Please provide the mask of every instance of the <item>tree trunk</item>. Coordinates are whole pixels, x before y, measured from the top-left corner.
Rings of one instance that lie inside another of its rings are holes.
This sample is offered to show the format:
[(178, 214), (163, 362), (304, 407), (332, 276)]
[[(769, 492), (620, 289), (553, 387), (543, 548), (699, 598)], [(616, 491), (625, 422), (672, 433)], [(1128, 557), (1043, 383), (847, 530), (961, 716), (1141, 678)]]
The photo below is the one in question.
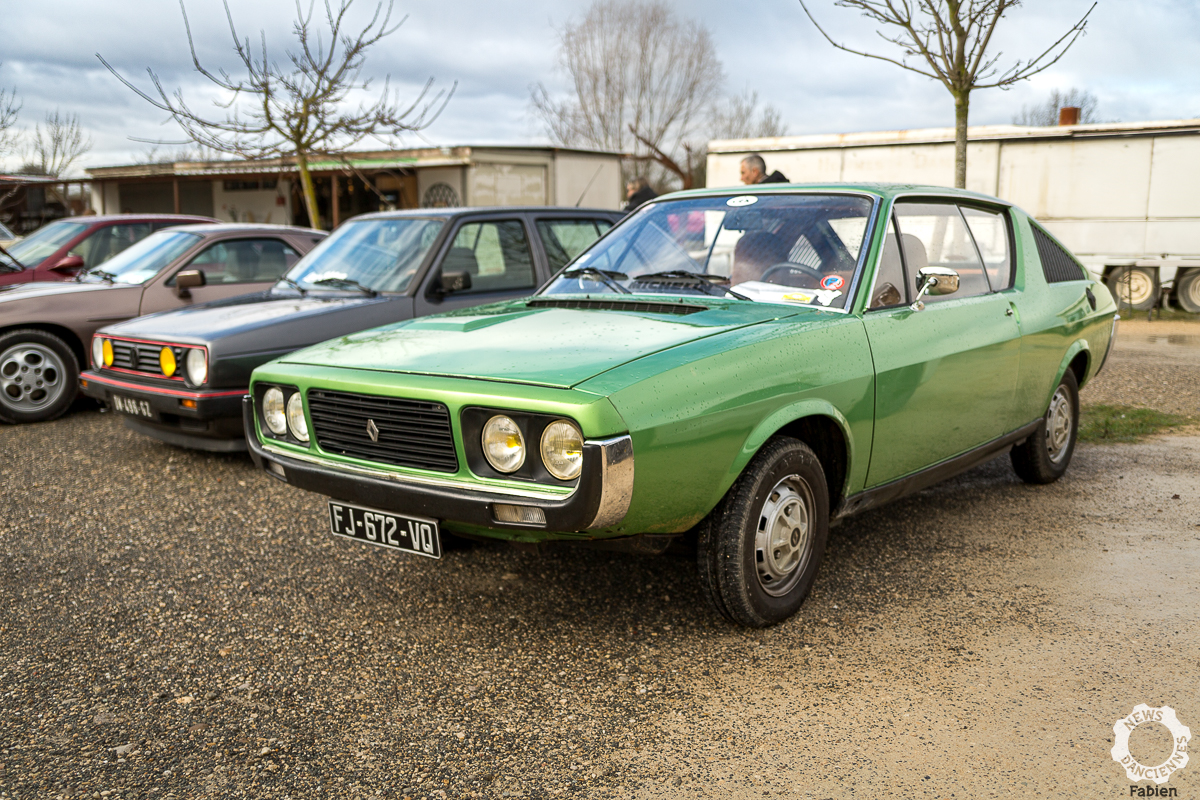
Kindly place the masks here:
[(300, 150), (297, 154), (297, 163), (303, 196), (308, 214), (310, 227), (316, 229), (322, 229), (317, 203), (317, 199), (312, 178), (308, 168), (307, 154)]
[(969, 89), (955, 96), (955, 111), (956, 115), (955, 138), (955, 188), (966, 189), (967, 159), (967, 137), (969, 102)]

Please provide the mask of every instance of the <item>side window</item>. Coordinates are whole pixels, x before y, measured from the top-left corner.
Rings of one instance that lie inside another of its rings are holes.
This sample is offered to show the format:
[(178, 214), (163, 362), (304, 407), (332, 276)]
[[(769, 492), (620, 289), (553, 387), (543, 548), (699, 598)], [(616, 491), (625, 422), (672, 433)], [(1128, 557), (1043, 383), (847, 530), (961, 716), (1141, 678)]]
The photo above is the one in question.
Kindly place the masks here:
[(556, 272), (584, 251), (605, 232), (612, 227), (612, 223), (604, 219), (568, 219), (566, 220), (537, 220), (536, 227), (546, 252), (551, 273)]
[(895, 217), (889, 223), (870, 302), (868, 309), (884, 308), (902, 305), (908, 302), (907, 284), (900, 252), (900, 238), (897, 233)]
[(990, 290), (990, 285), (966, 224), (956, 205), (935, 203), (896, 203), (895, 211), (905, 263), (910, 280), (910, 290), (915, 292), (920, 268), (927, 266), (939, 266), (954, 269), (960, 276), (959, 290), (952, 295), (926, 296), (924, 302), (935, 302), (987, 294)]
[(83, 257), (84, 268), (89, 269), (101, 264), (150, 234), (153, 229), (152, 223), (131, 223), (106, 226), (98, 230), (74, 247), (70, 253)]
[(207, 284), (225, 284), (275, 281), (299, 259), (299, 254), (284, 242), (276, 239), (242, 239), (218, 242), (205, 249), (182, 269), (199, 270), (205, 273)]
[(470, 293), (532, 288), (536, 285), (532, 257), (523, 224), (518, 219), (464, 224), (457, 233), (442, 263), (442, 273), (465, 271), (471, 276), (471, 288), (462, 293)]
[(1005, 289), (1011, 285), (1012, 275), (1012, 260), (1009, 247), (1010, 241), (1006, 213), (989, 211), (963, 206), (961, 210), (969, 228), (984, 264), (991, 287), (995, 290)]

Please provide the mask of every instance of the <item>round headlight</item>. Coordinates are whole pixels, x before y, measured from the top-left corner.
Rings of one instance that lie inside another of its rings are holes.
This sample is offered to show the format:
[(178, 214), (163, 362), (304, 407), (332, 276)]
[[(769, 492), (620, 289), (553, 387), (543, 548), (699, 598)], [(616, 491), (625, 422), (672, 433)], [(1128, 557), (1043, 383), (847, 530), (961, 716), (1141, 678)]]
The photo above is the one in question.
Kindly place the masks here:
[(105, 342), (101, 337), (94, 337), (92, 343), (92, 357), (93, 365), (97, 368), (104, 366), (104, 354), (105, 350), (104, 346)]
[(207, 379), (207, 363), (205, 351), (201, 349), (189, 349), (185, 359), (186, 375), (189, 382), (194, 386), (199, 386), (205, 383)]
[(552, 423), (546, 427), (541, 438), (540, 449), (543, 463), (552, 476), (561, 480), (573, 480), (581, 474), (583, 457), (583, 438), (578, 428), (570, 422), (560, 420)]
[(164, 347), (160, 350), (159, 359), (160, 367), (163, 375), (169, 378), (173, 376), (177, 367), (175, 356), (170, 347)]
[(510, 418), (499, 414), (488, 420), (483, 429), (482, 436), (482, 445), (485, 456), (490, 465), (498, 471), (504, 473), (514, 472), (525, 463), (525, 445), (519, 426)]
[(288, 427), (295, 438), (302, 442), (308, 442), (309, 438), (303, 407), (301, 392), (293, 392), (286, 402), (286, 415)]
[(277, 387), (271, 387), (264, 394), (262, 404), (263, 416), (269, 430), (273, 433), (280, 436), (286, 434), (287, 426), (285, 415), (285, 407), (283, 391)]
[(102, 352), (103, 364), (106, 366), (112, 366), (114, 358), (112, 344), (110, 339), (103, 339)]

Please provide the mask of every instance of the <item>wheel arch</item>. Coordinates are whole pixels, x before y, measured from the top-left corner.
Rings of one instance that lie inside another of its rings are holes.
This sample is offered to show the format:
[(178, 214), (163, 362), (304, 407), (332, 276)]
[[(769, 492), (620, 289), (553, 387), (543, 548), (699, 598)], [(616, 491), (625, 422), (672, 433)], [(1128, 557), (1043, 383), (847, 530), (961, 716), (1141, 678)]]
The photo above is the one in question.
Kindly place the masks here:
[(69, 327), (53, 323), (39, 322), (28, 322), (8, 325), (0, 327), (0, 337), (16, 330), (37, 330), (54, 335), (66, 342), (78, 360), (78, 364), (81, 372), (87, 369), (89, 365), (87, 350), (77, 333)]
[(855, 452), (849, 423), (837, 408), (824, 400), (807, 400), (783, 408), (763, 420), (748, 437), (731, 471), (735, 480), (754, 456), (769, 439), (778, 435), (789, 436), (801, 440), (812, 449), (821, 462), (830, 496), (830, 509), (836, 509), (846, 494), (846, 487)]
[(1083, 387), (1087, 381), (1092, 364), (1092, 355), (1089, 343), (1082, 338), (1072, 343), (1064, 356), (1056, 373), (1053, 383), (1048, 387), (1044, 405), (1048, 407), (1051, 397), (1068, 369), (1074, 372), (1079, 388)]

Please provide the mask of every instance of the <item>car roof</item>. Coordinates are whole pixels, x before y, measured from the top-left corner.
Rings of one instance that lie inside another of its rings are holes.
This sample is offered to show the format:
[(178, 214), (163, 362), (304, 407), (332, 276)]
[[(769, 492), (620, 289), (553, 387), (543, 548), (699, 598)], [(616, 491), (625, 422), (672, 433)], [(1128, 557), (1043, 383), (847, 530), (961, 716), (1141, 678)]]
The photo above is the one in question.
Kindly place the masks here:
[(909, 194), (930, 194), (953, 198), (969, 199), (1007, 206), (1012, 206), (1011, 202), (978, 192), (941, 186), (918, 184), (866, 182), (862, 183), (779, 183), (707, 188), (681, 191), (663, 195), (651, 202), (670, 199), (736, 194), (785, 194), (795, 192), (808, 192), (823, 191), (841, 193), (852, 192), (870, 194), (886, 199)]
[(127, 214), (89, 215), (70, 216), (48, 221), (46, 224), (63, 221), (92, 225), (100, 223), (154, 221), (168, 221), (179, 220), (181, 224), (188, 222), (214, 222), (213, 218), (200, 215), (182, 215), (158, 213), (136, 214)]
[(412, 217), (421, 218), (448, 218), (466, 215), (479, 214), (512, 213), (597, 213), (607, 215), (613, 215), (623, 213), (614, 209), (586, 208), (551, 206), (528, 206), (496, 206), (411, 209), (376, 212), (354, 216), (350, 219), (379, 219)]
[(309, 236), (314, 235), (327, 236), (328, 232), (314, 229), (283, 225), (263, 223), (212, 223), (190, 224), (175, 226), (193, 233), (212, 235), (231, 232), (289, 233)]

